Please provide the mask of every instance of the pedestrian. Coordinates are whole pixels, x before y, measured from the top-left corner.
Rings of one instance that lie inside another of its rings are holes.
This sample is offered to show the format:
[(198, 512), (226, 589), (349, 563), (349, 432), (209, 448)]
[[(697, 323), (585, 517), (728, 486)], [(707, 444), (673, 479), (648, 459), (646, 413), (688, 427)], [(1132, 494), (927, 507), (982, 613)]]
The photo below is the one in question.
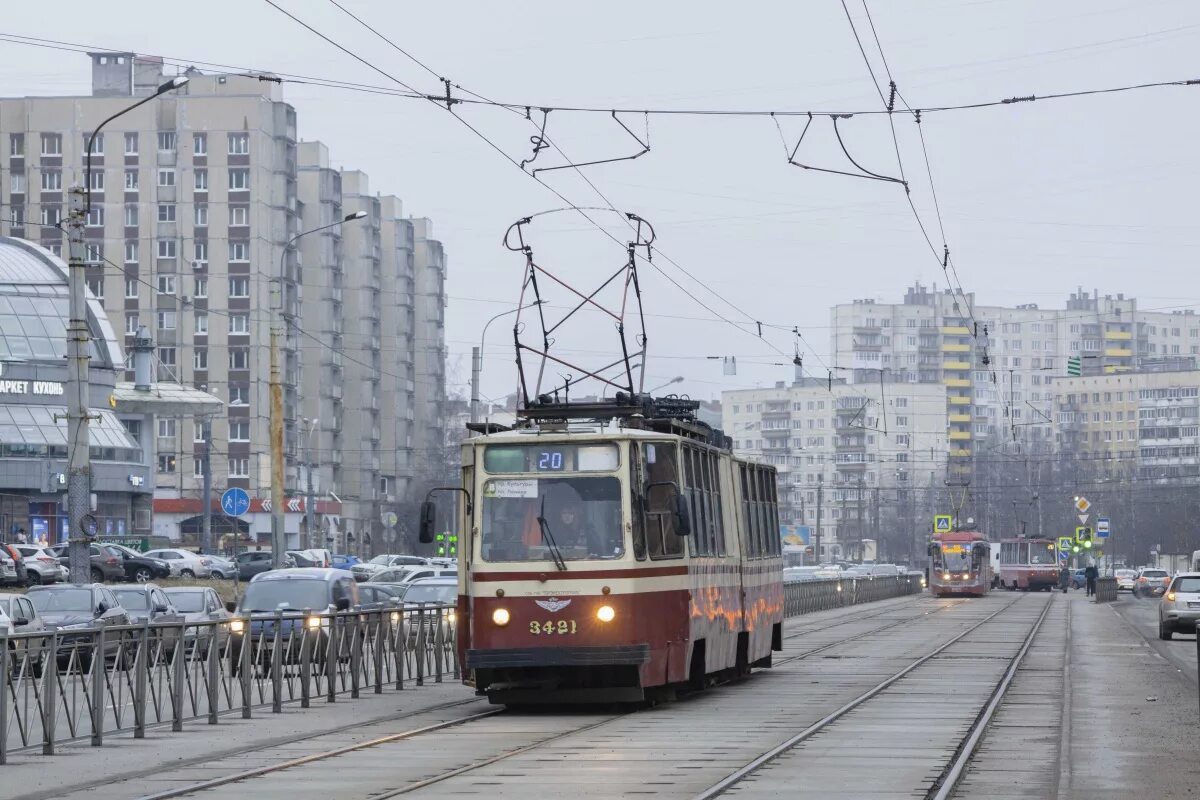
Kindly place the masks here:
[(28, 541), (25, 529), (23, 527), (18, 529), (16, 537), (16, 543), (21, 544), (26, 544)]
[(1063, 594), (1067, 593), (1070, 582), (1071, 573), (1067, 566), (1063, 565), (1060, 569), (1058, 577), (1058, 584)]
[(1096, 582), (1098, 575), (1098, 569), (1093, 563), (1084, 569), (1087, 593), (1089, 597), (1094, 596), (1096, 591)]

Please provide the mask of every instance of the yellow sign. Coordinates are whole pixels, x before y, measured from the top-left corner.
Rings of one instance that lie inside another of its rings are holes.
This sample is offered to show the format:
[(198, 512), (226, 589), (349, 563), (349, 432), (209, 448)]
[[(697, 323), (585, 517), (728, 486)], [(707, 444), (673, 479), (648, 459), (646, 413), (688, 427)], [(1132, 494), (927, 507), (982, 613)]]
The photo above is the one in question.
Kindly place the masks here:
[(951, 515), (934, 515), (934, 533), (941, 533), (950, 532), (952, 528), (951, 523), (952, 519)]
[(1086, 497), (1080, 496), (1075, 499), (1075, 507), (1080, 514), (1086, 514), (1091, 507), (1090, 501)]

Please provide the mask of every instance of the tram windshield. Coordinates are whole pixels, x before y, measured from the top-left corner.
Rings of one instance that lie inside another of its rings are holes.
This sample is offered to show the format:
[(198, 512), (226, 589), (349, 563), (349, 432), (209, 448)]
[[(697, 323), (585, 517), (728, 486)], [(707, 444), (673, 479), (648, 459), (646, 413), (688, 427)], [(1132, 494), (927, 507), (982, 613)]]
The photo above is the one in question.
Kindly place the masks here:
[(971, 552), (970, 545), (948, 543), (941, 545), (942, 569), (953, 572), (965, 572), (971, 570)]
[(614, 560), (624, 556), (621, 517), (621, 492), (619, 479), (611, 476), (539, 476), (529, 478), (490, 478), (484, 483), (480, 540), (482, 559), (488, 562), (556, 561), (559, 556), (564, 562), (595, 559)]

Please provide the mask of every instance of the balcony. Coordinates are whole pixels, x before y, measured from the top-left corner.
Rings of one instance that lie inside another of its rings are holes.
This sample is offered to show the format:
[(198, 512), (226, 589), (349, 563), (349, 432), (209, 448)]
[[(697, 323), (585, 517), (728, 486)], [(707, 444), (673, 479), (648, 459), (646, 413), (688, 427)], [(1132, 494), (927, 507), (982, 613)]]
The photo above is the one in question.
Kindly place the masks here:
[(951, 430), (948, 435), (948, 438), (952, 441), (962, 441), (969, 440), (973, 437), (970, 431), (960, 430)]
[(967, 396), (953, 395), (948, 396), (948, 401), (950, 405), (964, 405), (968, 406), (972, 403), (971, 397)]
[(1104, 333), (1104, 338), (1109, 340), (1132, 341), (1132, 332), (1128, 331), (1112, 330), (1106, 330)]
[(942, 363), (943, 370), (966, 371), (971, 369), (971, 366), (969, 362), (956, 360), (949, 360)]
[(762, 413), (763, 417), (777, 418), (790, 416), (791, 411), (789, 403), (775, 406), (768, 405)]
[(786, 438), (790, 437), (792, 430), (789, 428), (766, 428), (761, 430), (764, 437), (771, 438), (777, 438), (781, 437)]
[(947, 387), (958, 388), (969, 388), (971, 385), (971, 380), (964, 378), (946, 377), (943, 382)]
[(971, 423), (971, 414), (951, 413), (948, 418), (951, 423)]
[(941, 328), (941, 333), (945, 335), (966, 336), (970, 335), (970, 330), (964, 326), (945, 326)]
[(971, 348), (969, 344), (943, 343), (941, 347), (941, 351), (948, 353), (969, 353)]
[(966, 458), (971, 456), (971, 449), (958, 448), (949, 450), (949, 455), (954, 458)]
[(1110, 347), (1105, 349), (1104, 353), (1106, 357), (1132, 357), (1133, 352), (1130, 348), (1118, 347)]

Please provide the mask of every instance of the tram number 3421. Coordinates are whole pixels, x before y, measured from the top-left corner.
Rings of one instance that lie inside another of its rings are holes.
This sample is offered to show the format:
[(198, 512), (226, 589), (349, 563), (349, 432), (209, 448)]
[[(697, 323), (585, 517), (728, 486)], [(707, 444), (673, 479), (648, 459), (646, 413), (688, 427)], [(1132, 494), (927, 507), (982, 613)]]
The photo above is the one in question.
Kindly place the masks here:
[(536, 635), (569, 635), (577, 633), (577, 622), (574, 620), (564, 620), (539, 622), (535, 620), (530, 622), (530, 633)]

